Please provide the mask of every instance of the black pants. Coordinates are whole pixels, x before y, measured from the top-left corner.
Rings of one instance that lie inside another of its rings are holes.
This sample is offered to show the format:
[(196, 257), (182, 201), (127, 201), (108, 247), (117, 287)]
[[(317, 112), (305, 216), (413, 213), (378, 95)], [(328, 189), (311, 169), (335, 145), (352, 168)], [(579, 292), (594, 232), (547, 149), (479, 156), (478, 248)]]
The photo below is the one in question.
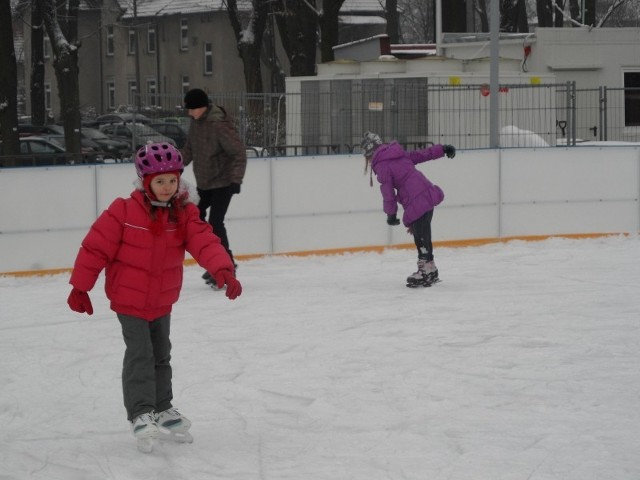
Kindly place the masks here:
[(206, 210), (209, 209), (209, 216), (208, 223), (213, 227), (213, 233), (219, 237), (223, 246), (233, 261), (233, 256), (229, 244), (226, 228), (224, 222), (227, 211), (231, 200), (232, 194), (229, 187), (224, 187), (208, 190), (197, 189), (200, 199), (198, 206), (200, 213), (200, 219), (206, 220)]
[(433, 210), (430, 210), (420, 217), (411, 225), (414, 237), (415, 244), (418, 251), (418, 258), (428, 261), (432, 261), (434, 259), (433, 252), (431, 228), (431, 223), (433, 215)]
[(118, 314), (118, 318), (121, 324), (123, 337), (126, 348), (123, 363), (122, 376), (123, 396), (128, 420), (131, 421), (141, 414), (153, 411), (161, 412), (171, 407), (172, 396), (172, 381), (170, 329), (170, 315), (163, 316), (151, 322), (136, 317)]

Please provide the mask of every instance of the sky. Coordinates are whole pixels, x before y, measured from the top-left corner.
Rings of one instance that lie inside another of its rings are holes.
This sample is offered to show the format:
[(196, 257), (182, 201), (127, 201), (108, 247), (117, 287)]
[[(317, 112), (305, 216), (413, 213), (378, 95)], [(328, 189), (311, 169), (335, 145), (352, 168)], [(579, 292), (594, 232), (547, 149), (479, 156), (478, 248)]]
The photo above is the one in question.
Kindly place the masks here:
[(635, 235), (576, 240), (557, 238), (536, 242), (515, 241), (472, 247), (434, 249), (442, 282), (430, 288), (406, 289), (404, 278), (415, 270), (416, 252), (407, 249), (306, 257), (272, 256), (238, 262), (243, 295), (233, 302), (203, 284), (199, 266), (186, 267), (182, 295), (172, 315), (174, 404), (192, 421), (193, 444), (158, 442), (149, 455), (137, 451), (122, 402), (120, 373), (124, 348), (118, 321), (104, 299), (102, 276), (91, 295), (95, 311), (93, 317), (74, 313), (67, 308), (68, 274), (26, 277), (0, 276), (0, 346), (3, 367), (0, 371), (0, 480), (34, 479), (53, 480), (153, 479), (190, 480), (633, 480), (640, 478), (640, 295), (640, 237)]

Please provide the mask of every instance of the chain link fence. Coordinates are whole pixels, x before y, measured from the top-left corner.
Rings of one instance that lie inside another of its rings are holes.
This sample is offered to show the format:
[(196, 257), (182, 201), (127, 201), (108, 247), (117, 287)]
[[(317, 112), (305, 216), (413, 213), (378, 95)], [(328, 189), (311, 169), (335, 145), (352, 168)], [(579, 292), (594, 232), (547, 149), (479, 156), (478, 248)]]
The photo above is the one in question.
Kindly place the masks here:
[[(336, 81), (324, 89), (316, 82), (304, 83), (300, 93), (268, 94), (226, 93), (210, 95), (212, 103), (223, 106), (234, 119), (246, 145), (255, 149), (262, 155), (298, 155), (348, 153), (359, 152), (359, 144), (364, 130), (376, 131), (386, 140), (395, 139), (409, 148), (416, 148), (432, 143), (448, 143), (464, 149), (490, 148), (489, 86), (485, 84), (453, 86), (429, 84), (426, 79), (414, 79), (410, 81), (365, 82)], [(573, 146), (588, 141), (617, 141), (640, 142), (640, 88), (609, 88), (577, 89), (574, 81), (560, 84), (505, 84), (499, 86), (499, 127), (501, 147), (520, 147)], [(153, 118), (172, 116), (185, 117), (186, 113), (181, 107), (182, 95), (141, 96), (142, 113)]]

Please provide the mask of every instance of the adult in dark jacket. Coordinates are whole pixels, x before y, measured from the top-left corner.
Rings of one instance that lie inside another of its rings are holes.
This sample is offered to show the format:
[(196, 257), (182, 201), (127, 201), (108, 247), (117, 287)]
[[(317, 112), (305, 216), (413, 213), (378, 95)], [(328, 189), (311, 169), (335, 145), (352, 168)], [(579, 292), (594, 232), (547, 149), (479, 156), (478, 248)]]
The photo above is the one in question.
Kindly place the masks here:
[[(192, 89), (187, 92), (184, 99), (184, 105), (192, 119), (186, 142), (182, 150), (185, 165), (193, 164), (198, 193), (200, 198), (198, 205), (201, 219), (205, 220), (207, 208), (209, 211), (208, 221), (230, 256), (233, 260), (225, 224), (225, 218), (232, 196), (240, 193), (247, 163), (246, 147), (240, 137), (232, 119), (222, 106), (211, 105), (207, 93), (200, 89)], [(203, 277), (207, 283), (212, 283), (210, 273), (206, 271)]]
[(401, 221), (397, 218), (398, 202), (404, 207), (403, 222), (413, 235), (418, 252), (418, 270), (407, 278), (407, 287), (429, 286), (438, 281), (438, 271), (434, 261), (431, 233), (431, 223), (434, 208), (444, 200), (444, 194), (441, 188), (433, 183), (416, 168), (417, 164), (446, 156), (452, 159), (455, 155), (455, 148), (450, 145), (434, 145), (424, 149), (407, 152), (395, 141), (383, 143), (379, 135), (366, 131), (360, 146), (366, 158), (365, 171), (370, 167), (380, 184), (380, 188), (383, 199), (383, 209), (387, 216), (387, 224), (392, 225), (399, 225)]

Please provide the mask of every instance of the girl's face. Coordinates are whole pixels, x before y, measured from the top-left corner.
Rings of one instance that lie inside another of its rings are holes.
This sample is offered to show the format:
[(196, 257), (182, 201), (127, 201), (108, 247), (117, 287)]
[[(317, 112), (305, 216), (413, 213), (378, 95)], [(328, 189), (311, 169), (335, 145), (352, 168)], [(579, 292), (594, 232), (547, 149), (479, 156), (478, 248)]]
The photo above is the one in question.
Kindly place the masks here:
[(177, 175), (173, 173), (167, 173), (155, 176), (152, 180), (149, 187), (159, 202), (160, 201), (167, 202), (175, 195), (178, 189), (179, 180)]

